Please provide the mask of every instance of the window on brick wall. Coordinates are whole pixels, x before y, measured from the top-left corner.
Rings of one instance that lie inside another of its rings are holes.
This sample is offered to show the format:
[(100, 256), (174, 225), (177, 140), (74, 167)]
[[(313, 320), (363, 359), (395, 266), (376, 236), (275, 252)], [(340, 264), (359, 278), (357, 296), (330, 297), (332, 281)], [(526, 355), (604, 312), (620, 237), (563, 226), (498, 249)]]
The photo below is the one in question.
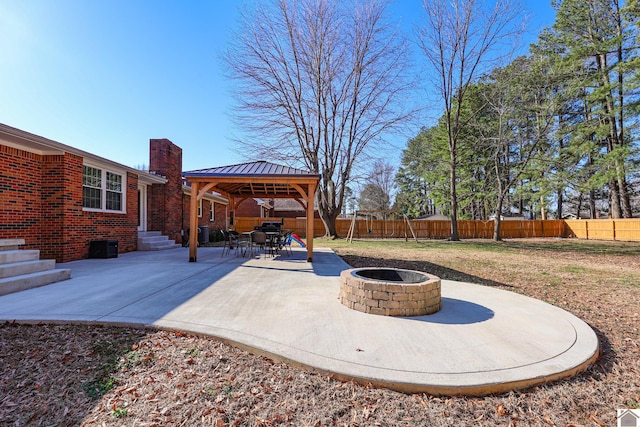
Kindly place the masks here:
[(124, 196), (125, 180), (124, 175), (92, 166), (83, 165), (83, 208), (93, 210), (99, 210), (120, 212), (124, 212)]
[(106, 193), (106, 209), (111, 210), (122, 211), (122, 176), (111, 172), (106, 172), (106, 180), (107, 184)]
[(210, 203), (210, 221), (215, 221), (215, 204), (212, 200)]
[(198, 202), (198, 217), (202, 217), (202, 209), (203, 205), (202, 200), (201, 198)]
[(83, 207), (94, 209), (102, 209), (102, 176), (101, 178), (102, 170), (88, 166), (84, 166), (83, 171)]

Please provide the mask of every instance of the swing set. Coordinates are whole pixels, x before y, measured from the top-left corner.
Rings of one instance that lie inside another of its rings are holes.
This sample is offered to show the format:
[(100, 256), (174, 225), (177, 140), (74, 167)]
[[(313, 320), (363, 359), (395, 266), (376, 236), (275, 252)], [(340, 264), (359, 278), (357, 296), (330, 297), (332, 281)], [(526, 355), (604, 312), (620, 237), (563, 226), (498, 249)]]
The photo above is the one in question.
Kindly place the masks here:
[[(359, 220), (364, 217), (367, 233), (373, 237), (374, 231), (374, 220), (378, 221), (382, 220), (382, 229), (380, 233), (380, 238), (389, 238), (400, 237), (400, 231), (396, 229), (396, 217), (402, 216), (404, 228), (404, 235), (405, 241), (408, 241), (407, 228), (417, 243), (418, 241), (411, 223), (405, 213), (395, 210), (368, 210), (364, 211), (355, 211), (353, 215), (347, 235), (347, 239), (351, 244), (354, 234), (358, 232), (359, 228)], [(391, 228), (388, 223), (391, 220)], [(389, 227), (392, 230), (389, 232)], [(396, 231), (399, 231), (397, 236)]]

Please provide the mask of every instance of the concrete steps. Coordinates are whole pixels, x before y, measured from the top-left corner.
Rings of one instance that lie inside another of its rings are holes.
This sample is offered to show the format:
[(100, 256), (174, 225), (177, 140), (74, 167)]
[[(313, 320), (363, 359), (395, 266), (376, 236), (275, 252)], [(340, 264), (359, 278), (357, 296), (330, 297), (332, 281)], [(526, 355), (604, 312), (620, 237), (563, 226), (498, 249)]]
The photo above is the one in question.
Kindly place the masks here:
[(49, 284), (68, 279), (71, 277), (71, 269), (55, 269), (55, 260), (39, 260), (39, 250), (21, 250), (17, 248), (25, 243), (23, 239), (0, 239), (0, 295), (3, 295)]
[(162, 235), (160, 231), (149, 231), (145, 232), (138, 232), (138, 251), (155, 251), (179, 248), (182, 246), (173, 240), (169, 240), (167, 236)]

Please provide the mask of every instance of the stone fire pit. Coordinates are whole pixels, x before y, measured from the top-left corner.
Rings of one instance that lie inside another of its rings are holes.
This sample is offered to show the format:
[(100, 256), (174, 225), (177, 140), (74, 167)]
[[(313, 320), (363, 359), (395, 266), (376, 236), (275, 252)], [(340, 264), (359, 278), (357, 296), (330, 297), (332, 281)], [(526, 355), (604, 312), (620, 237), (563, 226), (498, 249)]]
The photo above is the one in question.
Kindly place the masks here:
[(440, 310), (441, 306), (441, 283), (440, 278), (419, 271), (388, 268), (371, 268), (348, 269), (341, 272), (340, 279), (340, 302), (351, 309), (367, 313), (390, 316), (416, 316), (432, 314)]

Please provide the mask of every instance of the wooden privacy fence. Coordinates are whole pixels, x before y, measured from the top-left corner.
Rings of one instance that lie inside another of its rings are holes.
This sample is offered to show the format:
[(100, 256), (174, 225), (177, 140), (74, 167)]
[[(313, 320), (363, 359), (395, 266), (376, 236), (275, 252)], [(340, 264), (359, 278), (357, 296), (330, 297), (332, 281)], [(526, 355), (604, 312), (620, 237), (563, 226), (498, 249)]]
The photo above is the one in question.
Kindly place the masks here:
[[(581, 239), (606, 240), (640, 241), (640, 219), (552, 220), (505, 220), (501, 222), (501, 238), (575, 237)], [(405, 234), (412, 239), (410, 231), (403, 220), (368, 220), (364, 218), (357, 218), (353, 238), (404, 238)], [(445, 239), (451, 236), (451, 221), (409, 220), (418, 239)], [(493, 238), (494, 221), (458, 220), (458, 230), (460, 239), (472, 239), (476, 238), (489, 239)], [(275, 221), (279, 218), (253, 218), (237, 217), (235, 229), (240, 232), (252, 230), (264, 221)], [(306, 218), (284, 218), (283, 228), (290, 230), (306, 239)], [(336, 219), (337, 232), (341, 236), (347, 236), (352, 218)], [(314, 230), (315, 238), (324, 236), (324, 225), (320, 219), (315, 219)]]

